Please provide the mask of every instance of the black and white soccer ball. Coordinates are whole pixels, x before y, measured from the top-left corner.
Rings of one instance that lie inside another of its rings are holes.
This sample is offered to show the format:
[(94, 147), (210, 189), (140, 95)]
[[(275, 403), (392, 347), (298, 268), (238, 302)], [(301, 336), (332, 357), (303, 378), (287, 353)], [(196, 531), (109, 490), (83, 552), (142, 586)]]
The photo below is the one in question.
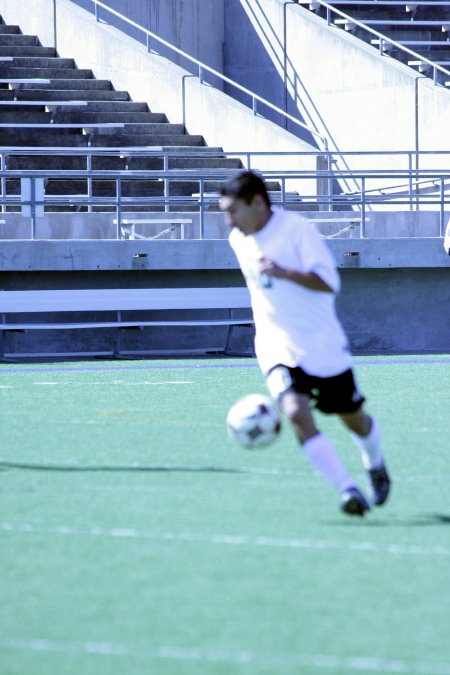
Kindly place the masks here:
[(268, 397), (260, 394), (249, 394), (238, 400), (229, 410), (226, 421), (227, 429), (230, 437), (243, 447), (252, 449), (266, 446), (272, 443), (277, 437), (281, 429), (281, 418), (277, 407)]

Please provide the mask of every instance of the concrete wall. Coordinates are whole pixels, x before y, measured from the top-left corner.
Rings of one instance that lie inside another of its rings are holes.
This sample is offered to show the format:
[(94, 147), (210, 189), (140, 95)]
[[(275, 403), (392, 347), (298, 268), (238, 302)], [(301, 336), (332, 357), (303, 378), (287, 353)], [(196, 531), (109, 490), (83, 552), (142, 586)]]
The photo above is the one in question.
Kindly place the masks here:
[[(92, 241), (87, 240), (43, 241), (4, 241), (1, 246), (0, 271), (3, 275), (3, 283), (0, 288), (14, 287), (16, 273), (37, 271), (41, 272), (104, 271), (115, 272), (139, 269), (155, 272), (163, 270), (182, 272), (186, 270), (238, 270), (237, 262), (227, 240), (214, 239), (200, 241), (160, 240)], [(450, 257), (444, 251), (442, 238), (430, 238), (366, 239), (331, 239), (328, 244), (336, 260), (337, 266), (342, 269), (374, 269), (383, 270), (396, 268), (421, 269), (435, 268), (444, 271), (448, 290), (450, 294)], [(135, 253), (148, 254), (141, 260), (136, 260)], [(7, 274), (12, 274), (6, 286), (5, 281)]]
[[(343, 287), (338, 303), (338, 309), (355, 353), (424, 352), (450, 352), (450, 325), (447, 309), (450, 305), (450, 257), (445, 254), (441, 239), (365, 240), (329, 241), (342, 275)], [(41, 288), (72, 288), (243, 285), (243, 280), (233, 253), (225, 240), (198, 242), (167, 241), (87, 242), (3, 242), (0, 263), (0, 289)], [(149, 350), (177, 348), (206, 349), (225, 345), (227, 335), (224, 329), (163, 330), (150, 328), (143, 331), (122, 332), (123, 349)], [(68, 332), (62, 331), (44, 332), (36, 331), (25, 334), (7, 334), (5, 349), (26, 351), (68, 351), (106, 348), (115, 342), (114, 330), (93, 334), (88, 331)], [(233, 349), (247, 351), (252, 350), (252, 331), (238, 328), (233, 335)], [(137, 252), (147, 257), (133, 257)]]
[[(161, 0), (108, 0), (107, 5), (116, 11), (170, 43), (176, 45), (180, 50), (201, 61), (220, 72), (223, 67), (223, 55), (225, 8), (225, 0)], [(140, 32), (108, 14), (107, 21), (145, 43), (145, 36)], [(168, 51), (159, 42), (151, 41), (151, 47), (163, 55), (169, 55), (173, 62), (190, 69), (186, 61), (180, 56)], [(89, 0), (74, 0), (76, 4), (92, 12), (94, 7)], [(100, 17), (107, 16), (100, 8)]]
[[(449, 120), (450, 116), (450, 92), (444, 88), (436, 86), (428, 79), (417, 80), (418, 73), (394, 59), (380, 55), (374, 48), (342, 30), (327, 26), (325, 22), (307, 9), (281, 0), (239, 0), (281, 79), (283, 79), (283, 46), (287, 49), (287, 75), (289, 100), (295, 100), (300, 111), (315, 123), (320, 131), (328, 133), (337, 148), (344, 151), (385, 150), (414, 150), (418, 139), (418, 150), (450, 150)], [(261, 73), (262, 82), (258, 82), (258, 76), (253, 57), (254, 51), (248, 51), (246, 63), (241, 64), (241, 72), (251, 73), (256, 86), (263, 85), (265, 74)]]

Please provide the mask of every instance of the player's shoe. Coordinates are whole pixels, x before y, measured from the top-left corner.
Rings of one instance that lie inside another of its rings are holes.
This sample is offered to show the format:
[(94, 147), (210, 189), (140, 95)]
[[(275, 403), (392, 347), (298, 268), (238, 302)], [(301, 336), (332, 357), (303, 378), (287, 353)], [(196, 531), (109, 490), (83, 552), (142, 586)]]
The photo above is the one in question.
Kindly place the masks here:
[(342, 511), (350, 515), (363, 517), (366, 512), (370, 510), (370, 506), (366, 499), (357, 487), (350, 487), (342, 492), (340, 496), (340, 506)]
[(370, 492), (370, 499), (372, 504), (379, 506), (383, 505), (387, 500), (390, 490), (391, 481), (385, 466), (381, 465), (380, 467), (369, 469), (368, 473)]

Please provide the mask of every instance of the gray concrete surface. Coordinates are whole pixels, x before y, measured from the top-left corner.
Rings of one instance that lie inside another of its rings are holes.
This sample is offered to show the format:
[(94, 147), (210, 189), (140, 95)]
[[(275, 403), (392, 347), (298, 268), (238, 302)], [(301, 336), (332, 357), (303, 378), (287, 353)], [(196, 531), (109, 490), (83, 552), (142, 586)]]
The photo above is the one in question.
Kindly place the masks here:
[[(450, 352), (450, 256), (446, 255), (440, 238), (404, 238), (385, 240), (330, 240), (329, 244), (341, 271), (343, 286), (338, 302), (339, 313), (349, 336), (354, 353)], [(232, 251), (225, 240), (193, 241), (173, 240), (113, 242), (77, 241), (2, 242), (0, 259), (0, 289), (45, 288), (138, 287), (241, 285), (243, 280)], [(36, 353), (110, 350), (116, 344), (117, 332), (109, 330), (81, 331), (35, 331), (27, 333), (7, 333), (4, 348), (6, 352)], [(120, 331), (121, 348), (126, 351), (145, 352), (186, 349), (206, 350), (224, 348), (228, 332), (223, 328), (149, 329), (139, 331)], [(252, 330), (242, 328), (233, 330), (231, 350), (241, 353), (252, 352)]]
[[(0, 271), (5, 289), (5, 276), (21, 272), (44, 271), (65, 272), (87, 270), (94, 272), (98, 270), (116, 271), (142, 269), (155, 271), (162, 270), (237, 270), (237, 262), (226, 240), (216, 239), (212, 240), (160, 240), (94, 241), (90, 240), (38, 241), (3, 241), (0, 250)], [(450, 256), (446, 255), (443, 246), (443, 239), (436, 237), (429, 238), (365, 239), (332, 239), (327, 242), (336, 259), (339, 268), (388, 269), (394, 268), (421, 269), (433, 268), (445, 270), (450, 288)]]

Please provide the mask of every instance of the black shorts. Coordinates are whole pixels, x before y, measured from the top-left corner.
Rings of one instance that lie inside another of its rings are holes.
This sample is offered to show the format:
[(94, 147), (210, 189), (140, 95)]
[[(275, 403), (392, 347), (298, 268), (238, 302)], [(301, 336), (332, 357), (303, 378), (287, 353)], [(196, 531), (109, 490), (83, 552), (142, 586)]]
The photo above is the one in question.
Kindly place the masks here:
[(366, 400), (359, 391), (351, 368), (335, 376), (329, 377), (319, 377), (310, 375), (299, 367), (290, 368), (280, 364), (272, 368), (267, 375), (267, 385), (272, 397), (279, 401), (289, 391), (308, 395), (315, 407), (326, 414), (342, 414), (356, 412)]

